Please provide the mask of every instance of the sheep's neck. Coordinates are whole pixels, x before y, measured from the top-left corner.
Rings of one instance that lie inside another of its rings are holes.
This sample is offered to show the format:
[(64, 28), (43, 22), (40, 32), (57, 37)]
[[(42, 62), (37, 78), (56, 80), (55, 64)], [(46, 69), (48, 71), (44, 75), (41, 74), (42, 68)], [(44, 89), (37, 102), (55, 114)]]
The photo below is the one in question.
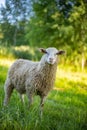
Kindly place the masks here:
[(52, 76), (51, 77), (55, 75), (57, 68), (57, 64), (55, 63), (54, 65), (46, 64), (47, 65), (43, 66), (42, 71), (44, 74), (44, 76), (50, 76), (48, 77)]
[[(54, 65), (46, 64), (48, 63), (43, 64), (43, 67), (41, 64), (41, 69), (40, 67), (39, 71), (41, 74), (44, 86), (45, 88), (45, 86), (49, 86), (51, 89), (54, 85), (54, 83), (56, 75), (57, 65), (57, 61)], [(44, 83), (45, 83), (45, 84), (44, 85)]]

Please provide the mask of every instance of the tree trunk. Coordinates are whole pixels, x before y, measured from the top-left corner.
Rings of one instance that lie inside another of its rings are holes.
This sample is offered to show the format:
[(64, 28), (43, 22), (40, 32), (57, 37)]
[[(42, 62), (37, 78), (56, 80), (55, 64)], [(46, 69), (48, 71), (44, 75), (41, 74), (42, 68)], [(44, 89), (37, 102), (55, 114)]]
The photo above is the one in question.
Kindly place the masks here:
[(82, 66), (82, 72), (84, 70), (85, 64), (85, 58), (83, 52), (82, 55), (82, 64), (81, 62)]
[(13, 40), (13, 44), (16, 45), (17, 39), (17, 25), (15, 28)]

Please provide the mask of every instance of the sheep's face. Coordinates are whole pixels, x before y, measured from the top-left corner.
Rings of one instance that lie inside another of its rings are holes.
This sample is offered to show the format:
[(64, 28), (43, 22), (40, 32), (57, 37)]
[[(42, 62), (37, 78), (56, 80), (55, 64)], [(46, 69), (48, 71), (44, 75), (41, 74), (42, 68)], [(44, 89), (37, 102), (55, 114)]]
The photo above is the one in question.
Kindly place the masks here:
[(52, 65), (56, 63), (58, 56), (59, 55), (63, 54), (64, 53), (66, 52), (62, 50), (59, 51), (55, 48), (48, 48), (46, 49), (40, 48), (40, 51), (44, 53), (45, 53), (45, 59), (46, 57), (45, 62)]

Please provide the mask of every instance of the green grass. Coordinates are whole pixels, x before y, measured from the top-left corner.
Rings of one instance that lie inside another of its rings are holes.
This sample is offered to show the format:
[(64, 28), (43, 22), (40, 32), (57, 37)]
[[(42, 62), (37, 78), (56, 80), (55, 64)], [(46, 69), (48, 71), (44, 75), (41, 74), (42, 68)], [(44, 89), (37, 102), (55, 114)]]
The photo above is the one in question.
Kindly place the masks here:
[(45, 103), (44, 108), (42, 119), (42, 121), (39, 117), (39, 104), (40, 100), (39, 97), (35, 96), (34, 99), (34, 101), (30, 109), (28, 109), (28, 101), (26, 95), (25, 98), (25, 102), (24, 106), (22, 105), (17, 92), (15, 90), (14, 93), (12, 95), (9, 105), (5, 108), (3, 107), (4, 91), (4, 84), (9, 65), (14, 61), (3, 59), (1, 59), (0, 62), (0, 130), (86, 130), (87, 128), (87, 74), (82, 72), (71, 72), (67, 70), (61, 70), (61, 68), (58, 69), (57, 76), (55, 84), (55, 89), (52, 90), (49, 94)]

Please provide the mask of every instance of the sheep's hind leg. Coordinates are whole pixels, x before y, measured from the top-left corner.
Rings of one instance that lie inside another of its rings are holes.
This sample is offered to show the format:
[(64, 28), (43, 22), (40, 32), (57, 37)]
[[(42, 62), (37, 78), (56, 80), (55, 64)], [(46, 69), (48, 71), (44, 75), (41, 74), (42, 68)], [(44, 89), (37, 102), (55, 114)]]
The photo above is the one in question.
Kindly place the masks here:
[(4, 105), (5, 107), (7, 105), (10, 99), (11, 95), (13, 91), (13, 87), (12, 84), (11, 84), (9, 79), (8, 78), (5, 84), (4, 90), (5, 92)]

